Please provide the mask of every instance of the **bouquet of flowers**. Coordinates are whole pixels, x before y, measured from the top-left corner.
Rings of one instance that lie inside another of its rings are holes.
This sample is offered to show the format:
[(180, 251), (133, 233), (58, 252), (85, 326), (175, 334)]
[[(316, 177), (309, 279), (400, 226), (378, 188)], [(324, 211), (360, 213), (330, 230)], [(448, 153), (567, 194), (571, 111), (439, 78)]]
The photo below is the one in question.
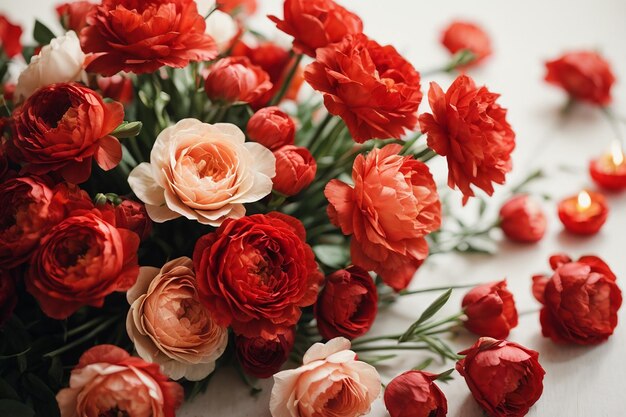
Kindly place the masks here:
[[(442, 320), (436, 316), (452, 290), (442, 292), (403, 334), (365, 339), (380, 306), (412, 292), (406, 289), (430, 251), (477, 250), (470, 240), (491, 230), (463, 230), (451, 246), (441, 225), (446, 205), (426, 163), (439, 156), (447, 161), (449, 187), (461, 191), (464, 204), (479, 189), (490, 195), (510, 170), (515, 135), (495, 94), (462, 72), (445, 91), (434, 82), (427, 91), (431, 112), (417, 113), (423, 98), (421, 74), (390, 45), (382, 45), (365, 35), (360, 17), (331, 0), (284, 0), (284, 17), (269, 16), (279, 30), (294, 38), (287, 49), (248, 27), (248, 17), (256, 11), (256, 1), (219, 0), (217, 4), (188, 0), (102, 0), (98, 5), (80, 0), (56, 8), (65, 33), (57, 34), (38, 21), (33, 32), (37, 45), (21, 46), (20, 28), (0, 18), (0, 75), (3, 97), (0, 124), (0, 321), (0, 410), (12, 416), (173, 416), (183, 400), (206, 390), (215, 367), (235, 366), (252, 387), (256, 378), (276, 378), (269, 407), (274, 417), (326, 415), (357, 416), (365, 414), (381, 391), (381, 379), (373, 364), (393, 356), (384, 354), (388, 349), (427, 350), (454, 362), (482, 407), (492, 415), (522, 416), (541, 395), (543, 372), (534, 351), (504, 340), (518, 321), (513, 298), (503, 282), (480, 285), (467, 294), (460, 314)], [(406, 407), (420, 410), (410, 415), (444, 416), (447, 402), (434, 381), (448, 379), (452, 370), (438, 375), (423, 370), (427, 363), (392, 380), (383, 396), (392, 416), (404, 416)], [(443, 38), (452, 60), (440, 70), (454, 73), (481, 62), (490, 52), (488, 37), (476, 26), (458, 22), (450, 27)], [(459, 355), (440, 336), (460, 323), (484, 338)], [(513, 230), (528, 230), (519, 221), (533, 226), (530, 241), (545, 230), (517, 210)], [(609, 274), (599, 262), (587, 260), (592, 269)], [(280, 371), (289, 360), (300, 368)], [(498, 396), (487, 391), (500, 385)]]

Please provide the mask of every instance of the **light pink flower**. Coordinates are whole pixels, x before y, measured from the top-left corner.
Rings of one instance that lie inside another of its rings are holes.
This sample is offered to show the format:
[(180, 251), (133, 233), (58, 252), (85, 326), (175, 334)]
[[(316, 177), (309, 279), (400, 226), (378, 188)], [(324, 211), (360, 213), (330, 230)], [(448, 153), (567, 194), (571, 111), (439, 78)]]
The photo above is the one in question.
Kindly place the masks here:
[(380, 377), (373, 366), (357, 360), (354, 352), (350, 350), (351, 343), (347, 339), (339, 337), (331, 340), (325, 344), (316, 343), (305, 353), (302, 366), (296, 369), (283, 371), (274, 375), (275, 383), (271, 393), (270, 408), (273, 417), (314, 417), (321, 416), (356, 417), (368, 413), (372, 402), (378, 397), (381, 387)]

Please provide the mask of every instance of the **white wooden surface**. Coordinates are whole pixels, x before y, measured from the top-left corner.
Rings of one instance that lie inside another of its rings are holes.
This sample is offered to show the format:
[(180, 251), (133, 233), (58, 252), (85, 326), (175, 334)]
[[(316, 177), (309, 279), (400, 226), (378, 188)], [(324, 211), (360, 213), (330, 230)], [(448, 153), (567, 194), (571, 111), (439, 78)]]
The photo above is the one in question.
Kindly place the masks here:
[[(440, 30), (454, 17), (476, 20), (490, 32), (494, 43), (495, 55), (481, 68), (470, 73), (474, 78), (502, 95), (502, 103), (509, 108), (509, 119), (517, 133), (516, 165), (509, 183), (514, 183), (535, 167), (542, 166), (551, 170), (550, 178), (536, 185), (537, 192), (549, 192), (557, 199), (593, 185), (585, 172), (588, 160), (606, 150), (613, 135), (609, 125), (597, 110), (582, 105), (568, 119), (559, 118), (559, 110), (564, 102), (563, 94), (542, 82), (544, 71), (542, 63), (568, 49), (587, 48), (600, 50), (612, 63), (618, 82), (613, 91), (616, 111), (626, 115), (626, 2), (622, 0), (528, 0), (523, 2), (478, 0), (471, 1), (343, 0), (344, 4), (360, 14), (365, 21), (365, 32), (382, 43), (391, 43), (409, 58), (419, 70), (427, 70), (445, 61), (447, 54), (438, 44)], [(475, 256), (443, 255), (432, 257), (418, 274), (413, 286), (417, 288), (495, 280), (507, 277), (521, 312), (531, 312), (521, 316), (519, 326), (510, 334), (510, 339), (540, 352), (540, 361), (546, 370), (544, 394), (528, 415), (534, 417), (611, 417), (624, 415), (626, 384), (626, 307), (620, 313), (621, 323), (608, 343), (593, 347), (558, 346), (541, 336), (536, 303), (530, 294), (531, 274), (548, 271), (547, 258), (561, 250), (575, 256), (590, 253), (602, 256), (616, 272), (619, 284), (626, 290), (626, 193), (609, 195), (612, 212), (602, 233), (592, 238), (574, 237), (564, 233), (556, 216), (554, 202), (545, 203), (550, 219), (548, 235), (536, 246), (521, 246), (502, 241), (498, 256)], [(268, 404), (272, 380), (264, 381), (261, 395), (252, 398), (234, 372), (222, 370), (215, 376), (206, 394), (181, 409), (181, 417), (224, 416), (269, 417)], [(407, 297), (379, 315), (371, 335), (404, 330), (435, 295)], [(478, 417), (482, 415), (461, 378), (441, 387), (447, 396), (450, 417)], [(0, 11), (26, 23), (35, 15), (45, 21), (52, 20), (51, 0), (0, 0)], [(423, 354), (409, 353), (379, 369), (385, 381), (420, 362)], [(260, 0), (262, 12), (279, 12), (281, 0)], [(472, 344), (476, 338), (464, 334), (452, 342), (459, 350)], [(452, 313), (458, 309), (463, 290), (456, 291), (446, 311)], [(376, 417), (387, 415), (380, 399), (375, 402), (370, 415)], [(563, 163), (577, 168), (576, 173), (565, 173), (555, 168)], [(260, 16), (255, 23), (257, 27), (268, 30), (273, 27)], [(506, 188), (501, 188), (493, 200), (494, 207), (506, 194)], [(448, 76), (439, 76), (436, 80), (446, 87), (453, 80)], [(446, 176), (440, 163), (435, 168), (441, 180)]]

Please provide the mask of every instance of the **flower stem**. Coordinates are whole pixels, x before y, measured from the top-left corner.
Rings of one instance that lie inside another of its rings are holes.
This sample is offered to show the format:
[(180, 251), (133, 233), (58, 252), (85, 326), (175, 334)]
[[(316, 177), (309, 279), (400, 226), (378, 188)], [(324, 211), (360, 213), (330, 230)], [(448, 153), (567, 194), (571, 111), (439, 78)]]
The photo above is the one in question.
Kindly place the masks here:
[(303, 54), (297, 54), (291, 67), (287, 75), (283, 84), (278, 92), (272, 99), (269, 104), (269, 106), (273, 106), (278, 104), (283, 98), (287, 92), (292, 82), (298, 68), (303, 57)]
[(46, 357), (52, 357), (57, 356), (74, 348), (92, 339), (97, 335), (119, 320), (119, 317), (113, 317), (99, 325), (90, 332), (79, 338), (65, 345), (60, 348), (53, 351), (47, 353), (42, 356)]
[(319, 140), (318, 140), (334, 117), (332, 114), (328, 113), (325, 117), (314, 132), (310, 139), (309, 139), (307, 144), (310, 148), (311, 153), (319, 147)]
[(398, 293), (401, 296), (417, 294), (432, 292), (440, 291), (444, 291), (450, 289), (457, 289), (472, 288), (481, 284), (468, 284), (453, 286), (446, 286), (430, 288), (423, 289), (417, 290), (411, 290), (409, 291), (405, 290)]
[(357, 347), (353, 349), (356, 353), (357, 352), (379, 351), (384, 350), (430, 350), (430, 347), (426, 345), (411, 345), (413, 346), (405, 345), (384, 345), (382, 346), (375, 346)]

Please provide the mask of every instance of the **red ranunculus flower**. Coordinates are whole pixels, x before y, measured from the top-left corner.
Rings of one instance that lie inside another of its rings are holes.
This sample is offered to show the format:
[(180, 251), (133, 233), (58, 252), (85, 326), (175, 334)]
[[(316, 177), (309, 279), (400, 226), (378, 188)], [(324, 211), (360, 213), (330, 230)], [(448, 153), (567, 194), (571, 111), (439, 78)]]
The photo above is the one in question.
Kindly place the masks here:
[(123, 104), (128, 104), (133, 100), (135, 92), (133, 86), (131, 78), (117, 74), (110, 77), (97, 77), (97, 85), (103, 97), (110, 98)]
[(123, 106), (118, 102), (105, 103), (97, 93), (79, 84), (73, 83), (62, 83), (44, 87), (36, 91), (14, 114), (15, 134), (11, 145), (17, 159), (23, 163), (23, 171), (39, 175), (52, 172), (59, 173), (66, 181), (77, 184), (86, 181), (91, 173), (93, 158), (103, 170), (111, 170), (121, 161), (122, 149), (118, 139), (109, 134), (122, 123), (124, 116)]
[(10, 318), (17, 303), (17, 297), (14, 278), (8, 270), (0, 269), (0, 328)]
[(141, 240), (147, 239), (150, 235), (152, 228), (152, 222), (148, 215), (144, 204), (130, 199), (123, 199), (121, 203), (115, 207), (115, 213), (116, 225), (117, 227), (131, 230), (139, 236)]
[(87, 16), (92, 9), (96, 7), (96, 4), (86, 1), (75, 1), (61, 4), (56, 7), (56, 11), (61, 23), (66, 30), (72, 30), (78, 33), (85, 27), (87, 26)]
[(207, 61), (215, 58), (218, 53), (216, 45), (212, 38), (205, 34), (206, 23), (203, 17), (199, 15), (194, 0), (102, 0), (102, 3), (92, 10), (87, 17), (88, 26), (81, 32), (81, 43), (85, 53), (94, 53), (95, 57), (87, 66), (88, 71), (110, 76), (122, 71), (138, 73), (150, 73), (163, 66), (178, 68), (185, 67), (191, 61)]
[(325, 106), (331, 114), (340, 116), (346, 124), (354, 140), (360, 143), (370, 139), (400, 138), (404, 134), (406, 129), (412, 130), (417, 124), (417, 110), (422, 98), (420, 87), (420, 74), (391, 46), (382, 46), (362, 34), (346, 37), (342, 42), (317, 50), (316, 61), (305, 68), (305, 79), (314, 89), (323, 93)]
[(538, 361), (539, 354), (535, 351), (524, 347), (516, 343), (483, 337), (478, 340), (472, 347), (460, 353), (467, 356), (457, 362), (456, 369), (464, 378), (474, 398), (485, 412), (493, 417), (521, 417), (526, 415), (531, 407), (541, 396), (543, 389), (543, 379), (545, 372)]
[(4, 15), (0, 15), (0, 51), (3, 51), (10, 58), (14, 57), (22, 52), (22, 47), (20, 39), (22, 34), (22, 30), (20, 26), (12, 24)]
[(235, 343), (237, 357), (244, 371), (250, 375), (259, 378), (269, 378), (279, 371), (282, 366), (287, 360), (295, 342), (295, 335), (292, 327), (286, 333), (277, 335), (270, 338), (237, 336)]
[(223, 11), (227, 13), (238, 13), (242, 12), (248, 15), (254, 14), (257, 9), (257, 0), (217, 0), (216, 2), (218, 9)]
[(546, 232), (547, 220), (544, 212), (540, 204), (534, 199), (527, 195), (516, 195), (507, 201), (500, 209), (500, 226), (505, 235), (513, 241), (531, 243), (536, 242), (542, 239)]
[(269, 75), (260, 67), (252, 64), (247, 57), (228, 57), (218, 61), (210, 67), (210, 71), (205, 82), (205, 90), (209, 98), (213, 101), (231, 103), (250, 103), (256, 100), (272, 88), (272, 84), (269, 79)]
[(251, 117), (247, 125), (246, 133), (250, 139), (260, 144), (273, 151), (287, 145), (293, 145), (295, 138), (295, 124), (290, 116), (277, 107), (267, 107), (259, 110)]
[(491, 43), (489, 37), (485, 31), (475, 24), (469, 22), (455, 21), (448, 26), (442, 35), (441, 42), (446, 49), (452, 54), (454, 54), (462, 50), (467, 50), (473, 53), (475, 57), (474, 61), (470, 62), (468, 66), (477, 64), (492, 54)]
[(615, 81), (615, 77), (608, 62), (602, 56), (595, 52), (591, 51), (579, 51), (565, 54), (557, 59), (546, 63), (547, 74), (544, 79), (549, 83), (558, 86), (565, 90), (572, 98), (585, 101), (602, 106), (609, 105), (612, 99), (610, 92), (611, 88)]
[(339, 5), (332, 0), (285, 0), (283, 10), (284, 16), (282, 21), (275, 16), (270, 16), (271, 20), (276, 23), (278, 29), (294, 37), (293, 45), (296, 50), (310, 56), (315, 56), (316, 49), (324, 47), (342, 40), (348, 35), (361, 33), (363, 29), (362, 21), (358, 16)]
[(386, 387), (384, 393), (384, 403), (391, 417), (445, 417), (447, 413), (447, 401), (445, 395), (434, 382), (439, 376), (428, 372), (415, 370), (411, 370), (395, 377)]
[(301, 307), (312, 305), (316, 300), (318, 286), (322, 277), (315, 261), (312, 249), (306, 244), (304, 227), (296, 218), (279, 213), (271, 213), (267, 215), (258, 214), (237, 219), (227, 219), (215, 232), (203, 236), (196, 244), (193, 257), (200, 297), (220, 325), (231, 325), (235, 333), (248, 337), (260, 336), (269, 339), (289, 331), (301, 316)]
[(540, 275), (533, 277), (533, 294), (543, 305), (540, 316), (543, 335), (558, 343), (572, 343), (582, 345), (597, 344), (607, 340), (613, 333), (618, 321), (617, 313), (622, 303), (622, 293), (616, 282), (616, 277), (608, 265), (600, 258), (593, 256), (584, 256), (575, 262), (566, 255), (555, 255), (549, 259), (555, 273), (550, 278)]
[(505, 280), (497, 282), (489, 283), (477, 286), (467, 293), (463, 299), (462, 303), (462, 307), (467, 318), (463, 325), (469, 330), (477, 335), (503, 339), (507, 338), (511, 330), (517, 326), (518, 322), (518, 316), (513, 295), (508, 289)]
[(329, 202), (328, 214), (332, 223), (339, 227), (345, 235), (352, 235), (351, 246), (352, 263), (368, 270), (372, 270), (379, 274), (387, 285), (398, 291), (407, 287), (417, 269), (428, 254), (428, 246), (424, 237), (439, 228), (441, 223), (441, 206), (435, 184), (427, 165), (409, 156), (398, 155), (401, 145), (388, 145), (381, 149), (375, 149), (366, 156), (358, 155), (354, 163), (352, 175), (354, 187), (335, 179), (329, 181), (324, 193)]
[(515, 134), (506, 120), (506, 110), (495, 102), (500, 95), (491, 92), (485, 87), (477, 87), (472, 79), (465, 75), (459, 75), (445, 94), (438, 84), (431, 83), (429, 93), (429, 102), (433, 113), (420, 115), (421, 130), (428, 135), (427, 144), (438, 154), (446, 157), (449, 171), (448, 184), (451, 188), (458, 187), (464, 195), (464, 203), (475, 193), (470, 187), (471, 183), (492, 196), (494, 190), (492, 183), (504, 184), (505, 176), (512, 168), (511, 154), (515, 147)]
[(361, 336), (368, 332), (374, 322), (377, 312), (378, 295), (374, 281), (367, 271), (357, 266), (352, 266), (332, 273), (326, 278), (325, 285), (318, 297), (314, 311), (318, 329), (323, 338), (329, 340), (340, 336), (353, 339)]
[[(9, 161), (6, 149), (0, 138), (0, 180), (6, 178), (4, 177), (9, 175), (9, 167), (10, 161)], [(2, 123), (0, 120), (0, 137), (2, 134)]]
[(273, 180), (273, 189), (278, 192), (288, 196), (292, 196), (297, 194), (310, 185), (314, 179), (317, 171), (317, 165), (315, 160), (307, 148), (290, 145), (286, 145), (273, 152), (276, 159), (276, 174)]
[(127, 291), (135, 282), (139, 272), (137, 261), (137, 251), (139, 244), (139, 237), (129, 230), (115, 227), (114, 212), (93, 210), (76, 210), (67, 218), (50, 229), (42, 239), (39, 247), (33, 256), (25, 280), (27, 289), (38, 301), (45, 314), (59, 320), (67, 318), (83, 305), (102, 306), (107, 295), (115, 291)]

